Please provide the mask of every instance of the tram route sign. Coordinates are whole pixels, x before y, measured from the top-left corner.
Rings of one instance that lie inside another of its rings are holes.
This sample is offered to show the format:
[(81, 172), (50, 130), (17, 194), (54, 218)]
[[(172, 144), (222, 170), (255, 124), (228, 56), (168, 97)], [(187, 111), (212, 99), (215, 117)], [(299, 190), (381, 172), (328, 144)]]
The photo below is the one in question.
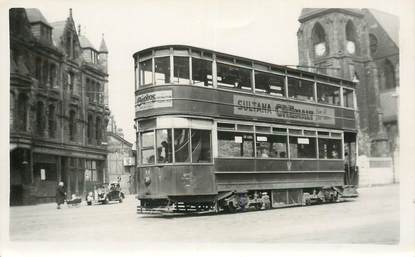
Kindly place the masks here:
[(162, 91), (156, 91), (137, 95), (136, 97), (136, 101), (135, 110), (138, 111), (144, 111), (144, 110), (160, 108), (167, 107), (172, 107), (172, 90), (164, 90)]
[(269, 118), (275, 118), (289, 120), (301, 121), (318, 123), (331, 125), (335, 125), (335, 112), (334, 108), (324, 107), (277, 100), (265, 99), (261, 99), (254, 97), (235, 95), (233, 96), (234, 104), (234, 114), (250, 116), (257, 116)]

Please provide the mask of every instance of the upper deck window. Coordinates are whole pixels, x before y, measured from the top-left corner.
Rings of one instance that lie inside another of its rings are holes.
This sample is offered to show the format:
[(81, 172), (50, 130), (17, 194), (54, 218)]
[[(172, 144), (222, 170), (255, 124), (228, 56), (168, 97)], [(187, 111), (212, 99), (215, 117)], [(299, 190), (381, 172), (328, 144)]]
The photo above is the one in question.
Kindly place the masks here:
[(289, 77), (288, 80), (288, 94), (289, 98), (306, 101), (314, 101), (314, 83), (313, 81), (303, 80), (295, 78)]
[(168, 83), (170, 83), (170, 57), (168, 56), (166, 57), (159, 57), (154, 59), (155, 61), (155, 79), (156, 85), (162, 85)]
[(340, 106), (340, 88), (338, 87), (328, 85), (324, 84), (317, 84), (317, 99), (319, 103), (321, 103)]
[(343, 88), (343, 105), (344, 107), (353, 108), (354, 106), (354, 97), (353, 90), (345, 88)]
[(180, 84), (190, 84), (189, 64), (189, 57), (182, 57), (174, 56), (174, 72), (173, 83)]
[(211, 87), (213, 86), (212, 79), (212, 61), (195, 58), (192, 58), (192, 75), (193, 83), (194, 85)]
[(255, 90), (256, 92), (265, 93), (278, 96), (282, 96), (281, 97), (285, 95), (285, 82), (284, 84), (285, 79), (284, 76), (281, 76), (269, 73), (255, 71)]
[(217, 63), (217, 77), (218, 85), (220, 86), (239, 89), (250, 90), (252, 89), (251, 76), (251, 70), (249, 69), (243, 68), (221, 63)]
[(152, 72), (152, 59), (147, 59), (149, 60), (141, 61), (139, 64), (139, 76), (140, 86), (142, 86), (149, 85), (153, 83)]

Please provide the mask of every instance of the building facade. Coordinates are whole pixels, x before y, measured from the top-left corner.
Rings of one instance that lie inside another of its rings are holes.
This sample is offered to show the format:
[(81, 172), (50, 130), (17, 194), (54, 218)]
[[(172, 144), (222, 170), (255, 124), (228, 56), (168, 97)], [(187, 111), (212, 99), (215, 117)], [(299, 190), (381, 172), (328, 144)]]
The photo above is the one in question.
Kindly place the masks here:
[(71, 10), (66, 20), (50, 23), (38, 9), (12, 8), (9, 13), (10, 27), (10, 199), (10, 205), (29, 204), (54, 201), (56, 185), (59, 181), (63, 181), (68, 195), (75, 194), (82, 196), (96, 184), (105, 180), (107, 150), (106, 141), (106, 128), (109, 116), (108, 99), (107, 48), (103, 39), (99, 50), (95, 49), (86, 37), (80, 34), (76, 29)]
[(132, 148), (133, 144), (124, 139), (122, 134), (115, 131), (107, 131), (108, 149), (107, 165), (108, 169), (108, 181), (118, 181), (124, 193), (130, 194), (135, 192), (134, 179), (135, 159)]
[(299, 19), (300, 27), (297, 33), (299, 53), (299, 64), (303, 69), (357, 81), (357, 103), (359, 119), (359, 154), (374, 157), (383, 157), (396, 155), (399, 150), (398, 108), (399, 94), (399, 42), (398, 38), (399, 24), (398, 17), (372, 9), (303, 9)]

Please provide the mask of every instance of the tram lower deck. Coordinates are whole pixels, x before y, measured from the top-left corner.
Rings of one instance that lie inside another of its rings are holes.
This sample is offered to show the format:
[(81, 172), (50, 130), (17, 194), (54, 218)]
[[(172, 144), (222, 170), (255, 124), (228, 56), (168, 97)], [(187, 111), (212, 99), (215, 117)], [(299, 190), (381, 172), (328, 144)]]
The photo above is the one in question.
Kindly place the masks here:
[(172, 116), (161, 116), (140, 122), (142, 130), (139, 134), (141, 163), (138, 170), (140, 210), (168, 209), (181, 211), (245, 209), (250, 206), (264, 208), (264, 206), (275, 207), (308, 204), (314, 199), (321, 202), (337, 200), (343, 190), (345, 173), (344, 158), (344, 145), (349, 145), (345, 139), (355, 135), (338, 130), (254, 122), (195, 118)]

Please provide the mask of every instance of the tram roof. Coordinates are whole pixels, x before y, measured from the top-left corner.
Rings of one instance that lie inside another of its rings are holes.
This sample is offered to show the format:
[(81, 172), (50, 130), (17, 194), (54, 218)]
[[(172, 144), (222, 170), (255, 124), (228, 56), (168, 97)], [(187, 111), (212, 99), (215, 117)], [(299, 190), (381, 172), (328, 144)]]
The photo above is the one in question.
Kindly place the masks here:
[(328, 81), (334, 83), (346, 82), (348, 86), (355, 87), (357, 85), (353, 81), (349, 80), (339, 77), (317, 73), (299, 69), (293, 68), (288, 66), (280, 65), (263, 61), (257, 60), (251, 58), (243, 57), (221, 52), (204, 48), (197, 47), (188, 45), (178, 45), (172, 44), (174, 45), (162, 45), (150, 47), (136, 52), (133, 55), (134, 58), (141, 53), (146, 52), (151, 50), (155, 50), (169, 48), (188, 48), (201, 51), (213, 53), (225, 56), (230, 58), (234, 58), (242, 61), (251, 62), (257, 63), (257, 64), (270, 66), (278, 69), (286, 71), (288, 75), (302, 75), (300, 74), (311, 76), (315, 76), (315, 78), (324, 81)]

